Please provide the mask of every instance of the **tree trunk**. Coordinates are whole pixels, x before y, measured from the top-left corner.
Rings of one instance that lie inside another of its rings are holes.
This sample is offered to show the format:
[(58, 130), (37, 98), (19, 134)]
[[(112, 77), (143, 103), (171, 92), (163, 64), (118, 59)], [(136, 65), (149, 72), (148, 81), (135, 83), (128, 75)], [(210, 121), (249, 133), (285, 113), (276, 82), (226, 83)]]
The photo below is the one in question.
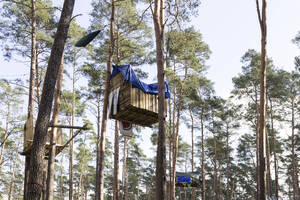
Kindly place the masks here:
[(219, 198), (217, 199), (222, 200), (223, 200), (223, 191), (222, 176), (222, 168), (223, 170), (222, 165), (223, 164), (219, 163), (219, 169), (220, 167), (219, 171), (219, 175), (220, 173), (219, 178)]
[(204, 124), (203, 117), (204, 113), (204, 109), (202, 106), (201, 111), (201, 120), (200, 118), (201, 122), (201, 173), (202, 183), (202, 187), (201, 194), (202, 200), (205, 200), (206, 187), (205, 182), (205, 165), (204, 161), (205, 157), (204, 146)]
[(157, 68), (158, 90), (158, 95), (159, 107), (158, 116), (159, 120), (158, 131), (158, 138), (156, 162), (156, 200), (166, 200), (166, 159), (165, 136), (165, 92), (164, 81), (165, 69), (164, 46), (164, 0), (155, 0), (154, 5), (154, 17), (153, 15), (155, 33), (156, 43), (156, 52)]
[(266, 111), (266, 50), (267, 36), (266, 13), (266, 7), (267, 5), (266, 0), (262, 0), (262, 10), (260, 13), (260, 9), (259, 5), (258, 0), (256, 0), (257, 6), (257, 15), (258, 15), (261, 32), (261, 58), (260, 81), (260, 109), (259, 132), (259, 165), (260, 163), (259, 170), (260, 193), (259, 198), (260, 200), (264, 200), (266, 199), (266, 195), (265, 188), (266, 186), (265, 159), (266, 128), (265, 126), (266, 124), (266, 115), (265, 117)]
[(48, 126), (51, 112), (54, 93), (60, 62), (62, 56), (65, 43), (72, 15), (74, 4), (74, 0), (65, 0), (61, 15), (50, 56), (49, 60), (43, 88), (43, 91), (36, 124), (34, 137), (30, 159), (30, 169), (27, 195), (28, 199), (33, 200), (39, 200), (41, 196), (42, 188), (42, 181), (43, 161), (45, 154), (44, 147), (46, 143)]
[(59, 180), (60, 184), (60, 195), (59, 193), (60, 198), (58, 199), (63, 200), (64, 200), (64, 190), (63, 183), (64, 185), (63, 180), (63, 161), (64, 155), (61, 156), (60, 167), (60, 176)]
[[(46, 200), (53, 200), (54, 180), (54, 170), (56, 151), (57, 130), (57, 128), (53, 127), (50, 134), (50, 145), (49, 149), (48, 168), (48, 172), (46, 188)], [(60, 69), (59, 67), (58, 77), (56, 85), (53, 113), (52, 116), (52, 123), (54, 124), (58, 124), (59, 113), (60, 103), (60, 95), (62, 86), (63, 72), (63, 67), (64, 55), (62, 55), (60, 63)]]
[(125, 200), (128, 200), (128, 193), (127, 172), (127, 138), (128, 137), (124, 136), (124, 141), (123, 158), (123, 182), (122, 180), (123, 184), (123, 198), (121, 199)]
[[(38, 105), (40, 104), (41, 97), (40, 92), (40, 82), (39, 78), (40, 74), (39, 76), (38, 60), (38, 54), (36, 53), (36, 58), (35, 67), (35, 81), (36, 93)], [(36, 52), (37, 52), (38, 51), (38, 47), (36, 45)]]
[[(171, 100), (169, 100), (169, 185), (168, 190), (169, 188), (168, 195), (168, 199), (171, 200), (171, 196), (172, 192), (171, 190), (172, 174), (172, 146), (173, 136), (172, 132), (174, 125), (173, 127), (172, 118)], [(175, 88), (174, 89), (175, 91)], [(175, 95), (174, 96), (175, 98)]]
[(278, 200), (279, 196), (279, 194), (278, 190), (279, 190), (278, 173), (278, 163), (277, 154), (276, 149), (277, 151), (276, 144), (276, 138), (275, 134), (276, 134), (274, 130), (273, 111), (273, 107), (271, 99), (270, 101), (270, 112), (271, 124), (272, 140), (273, 148), (274, 164), (275, 181), (275, 196)]
[[(80, 169), (79, 185), (78, 188), (78, 198), (79, 200), (83, 199), (84, 195), (84, 180), (85, 176), (83, 175), (87, 174), (82, 166), (81, 164)], [(84, 134), (83, 143), (83, 157), (87, 156), (86, 155), (86, 134)]]
[(110, 31), (110, 40), (108, 56), (107, 63), (106, 78), (104, 96), (103, 110), (102, 117), (101, 134), (100, 138), (99, 159), (99, 167), (97, 172), (96, 173), (96, 200), (103, 200), (104, 194), (104, 166), (105, 146), (106, 130), (107, 116), (108, 98), (110, 91), (109, 87), (110, 83), (110, 78), (112, 61), (114, 48), (114, 36), (113, 29), (114, 23), (115, 1), (111, 0), (111, 10)]
[(226, 169), (226, 198), (227, 200), (231, 200), (230, 195), (230, 180), (229, 182), (230, 176), (230, 159), (229, 142), (229, 125), (228, 123), (230, 122), (226, 122), (226, 160), (227, 164)]
[(259, 111), (258, 96), (258, 92), (256, 86), (255, 89), (255, 98), (256, 114), (256, 188), (257, 190), (256, 195), (256, 199), (259, 200), (260, 190), (259, 172), (259, 165), (260, 167), (259, 160)]
[(20, 138), (17, 143), (17, 148), (14, 159), (13, 164), (13, 166), (10, 173), (11, 175), (9, 187), (8, 200), (9, 200), (13, 199), (14, 193), (15, 176), (16, 167), (18, 156), (18, 149), (20, 141)]
[[(115, 120), (115, 132), (114, 151), (114, 172), (113, 191), (113, 200), (119, 200), (119, 178), (118, 180), (119, 172), (119, 131), (118, 122), (119, 121)], [(116, 33), (116, 63), (118, 66), (120, 62), (119, 53), (120, 49), (119, 32), (119, 23), (120, 11), (120, 7), (117, 7), (117, 12), (116, 26), (117, 24)]]
[[(36, 65), (36, 0), (31, 0), (31, 59), (30, 72), (29, 85), (28, 114), (27, 119), (32, 125), (29, 127), (33, 129), (33, 121), (34, 105), (33, 106), (34, 100), (34, 69)], [(24, 191), (24, 200), (27, 200), (28, 180), (29, 178), (30, 160), (30, 159), (29, 155), (25, 155), (25, 162)], [(29, 132), (33, 133), (33, 130), (31, 130), (27, 132)]]
[[(191, 119), (191, 135), (192, 151), (192, 172), (194, 172), (194, 121), (193, 114), (191, 110), (189, 110)], [(195, 188), (192, 188), (192, 200), (195, 200)]]
[(296, 174), (296, 167), (295, 150), (295, 116), (295, 105), (294, 98), (293, 98), (291, 103), (292, 115), (291, 123), (292, 129), (292, 136), (291, 140), (292, 144), (292, 179), (293, 185), (292, 183), (293, 189), (293, 200), (298, 200), (298, 185), (297, 180), (298, 178)]
[[(175, 187), (176, 169), (177, 160), (178, 150), (178, 145), (179, 133), (180, 117), (181, 109), (183, 98), (183, 85), (181, 85), (179, 91), (179, 97), (177, 108), (176, 125), (176, 132), (174, 137), (173, 146), (173, 166), (172, 183), (172, 196), (171, 200), (175, 200)], [(185, 69), (184, 80), (182, 81), (185, 81), (187, 77), (187, 66), (185, 63)], [(175, 66), (174, 67), (175, 69)], [(174, 99), (175, 101), (175, 98)]]
[(99, 189), (97, 185), (100, 183), (97, 177), (98, 177), (97, 174), (99, 172), (100, 160), (100, 131), (101, 133), (100, 126), (101, 121), (100, 116), (100, 114), (101, 98), (99, 93), (97, 96), (97, 137), (96, 152), (97, 156), (96, 154), (96, 183), (95, 192), (97, 195), (97, 192)]
[(7, 107), (7, 113), (5, 123), (5, 130), (3, 140), (1, 147), (0, 156), (0, 175), (2, 175), (2, 168), (3, 156), (5, 148), (6, 142), (8, 135), (9, 122), (10, 118), (10, 102), (8, 102)]
[[(176, 128), (175, 124), (176, 112), (176, 104), (177, 90), (175, 86), (173, 89), (174, 90), (173, 95), (173, 103), (172, 120), (172, 133), (171, 150), (171, 154), (172, 160), (170, 165), (171, 165), (170, 179), (170, 200), (173, 200), (175, 195), (176, 190), (175, 189), (175, 184), (174, 186), (175, 178), (173, 173), (174, 171), (174, 166), (173, 164), (175, 147), (176, 135)], [(174, 77), (175, 79), (176, 71), (176, 67), (175, 58), (174, 60), (174, 64), (173, 71)], [(171, 117), (171, 114), (170, 115)]]
[(119, 178), (118, 180), (119, 172), (119, 135), (118, 126), (118, 122), (119, 121), (115, 120), (115, 134), (114, 151), (114, 175), (113, 192), (113, 200), (119, 200)]
[[(74, 145), (73, 140), (72, 140), (69, 145), (69, 200), (72, 200), (73, 198), (74, 189), (73, 186), (74, 188), (73, 177), (73, 143)], [(73, 129), (70, 129), (69, 134), (69, 138), (72, 138), (73, 136)], [(71, 124), (72, 126), (72, 121)]]
[(214, 200), (217, 200), (218, 198), (218, 180), (217, 173), (218, 175), (217, 166), (217, 152), (216, 139), (214, 135), (214, 156), (213, 161), (214, 159), (213, 163), (214, 162), (213, 166), (214, 170)]
[[(76, 91), (75, 91), (76, 73), (76, 50), (74, 50), (73, 61), (73, 68), (72, 87), (72, 105), (71, 122), (71, 126), (74, 126), (75, 116), (75, 106), (76, 108), (75, 101)], [(72, 200), (73, 198), (73, 156), (74, 152), (73, 148), (74, 146), (74, 142), (73, 139), (70, 143), (69, 154), (69, 200)], [(72, 138), (74, 133), (74, 129), (70, 129), (70, 136), (68, 137)]]
[(48, 160), (44, 159), (43, 164), (43, 179), (42, 188), (43, 186), (42, 193), (42, 200), (46, 200), (46, 190), (47, 174), (47, 161)]
[(272, 182), (271, 178), (270, 161), (270, 147), (269, 142), (268, 131), (266, 131), (266, 159), (267, 168), (266, 179), (266, 191), (267, 197), (271, 197), (272, 195), (272, 184), (271, 186)]

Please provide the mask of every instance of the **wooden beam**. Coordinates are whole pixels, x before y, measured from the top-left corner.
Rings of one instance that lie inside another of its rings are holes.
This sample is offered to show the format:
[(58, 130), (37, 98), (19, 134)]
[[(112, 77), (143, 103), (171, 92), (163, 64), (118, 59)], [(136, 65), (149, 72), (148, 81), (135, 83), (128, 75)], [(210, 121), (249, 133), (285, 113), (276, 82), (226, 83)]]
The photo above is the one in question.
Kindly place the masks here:
[(85, 125), (81, 127), (82, 126), (75, 126), (65, 125), (53, 124), (49, 124), (48, 127), (64, 128), (75, 129), (80, 129), (87, 130), (87, 124), (85, 124)]
[(59, 152), (56, 153), (58, 154), (73, 140), (81, 131), (82, 130), (87, 130), (87, 124), (84, 124), (84, 125), (81, 129), (77, 130), (71, 138), (64, 144)]

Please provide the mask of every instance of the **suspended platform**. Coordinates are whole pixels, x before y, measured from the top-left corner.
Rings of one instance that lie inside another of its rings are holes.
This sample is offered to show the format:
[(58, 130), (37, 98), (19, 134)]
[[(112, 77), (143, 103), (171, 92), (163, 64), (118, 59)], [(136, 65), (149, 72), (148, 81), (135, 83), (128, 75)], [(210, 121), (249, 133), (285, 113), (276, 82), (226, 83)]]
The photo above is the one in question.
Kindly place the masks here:
[[(145, 86), (149, 87), (149, 85), (139, 81), (134, 72), (129, 66), (118, 66), (114, 66), (113, 76), (110, 82), (111, 89), (109, 113), (110, 118), (143, 126), (151, 126), (159, 121), (158, 116), (159, 105), (158, 104), (158, 95), (150, 92), (145, 92), (142, 90)], [(164, 112), (166, 117), (167, 112), (168, 100), (169, 99), (165, 98), (165, 108)], [(127, 67), (125, 73), (121, 69)], [(121, 71), (117, 71), (120, 67)], [(150, 84), (150, 88), (153, 84)], [(130, 74), (129, 77), (127, 74)]]
[(200, 187), (201, 183), (201, 182), (198, 177), (201, 174), (198, 172), (176, 172), (176, 182), (175, 186), (178, 187)]

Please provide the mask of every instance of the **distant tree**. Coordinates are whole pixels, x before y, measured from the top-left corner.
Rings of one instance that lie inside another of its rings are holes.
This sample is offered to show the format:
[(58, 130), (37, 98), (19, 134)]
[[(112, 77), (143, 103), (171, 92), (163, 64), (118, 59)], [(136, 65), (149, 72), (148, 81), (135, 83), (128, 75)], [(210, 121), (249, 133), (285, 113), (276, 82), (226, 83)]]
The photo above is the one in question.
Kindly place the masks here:
[(266, 93), (267, 61), (266, 47), (267, 41), (267, 31), (266, 14), (267, 0), (262, 0), (262, 6), (260, 9), (259, 0), (256, 0), (256, 5), (257, 15), (260, 27), (261, 33), (261, 56), (260, 79), (260, 101), (259, 106), (260, 104), (259, 115), (259, 125), (258, 144), (259, 168), (258, 172), (259, 176), (259, 181), (258, 196), (260, 200), (266, 199), (266, 181), (265, 166), (266, 146), (265, 142), (267, 137), (266, 130)]
[(24, 94), (24, 88), (20, 87), (14, 87), (10, 85), (7, 81), (3, 80), (1, 81), (0, 82), (0, 103), (1, 107), (0, 112), (4, 123), (4, 127), (1, 126), (0, 131), (0, 175), (2, 175), (2, 171), (3, 159), (5, 152), (6, 145), (9, 140), (9, 137), (14, 135), (16, 132), (16, 128), (21, 125), (15, 122), (19, 119), (16, 118), (22, 118), (14, 113), (17, 113), (20, 108), (20, 104), (23, 103), (22, 97)]

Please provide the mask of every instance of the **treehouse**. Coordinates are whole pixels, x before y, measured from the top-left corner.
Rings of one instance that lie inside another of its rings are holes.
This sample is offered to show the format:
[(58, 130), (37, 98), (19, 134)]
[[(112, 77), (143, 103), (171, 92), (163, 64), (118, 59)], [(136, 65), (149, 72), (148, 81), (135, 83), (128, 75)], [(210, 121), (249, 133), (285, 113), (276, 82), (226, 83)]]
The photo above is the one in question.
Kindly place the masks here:
[[(26, 155), (29, 154), (30, 154), (33, 142), (34, 132), (33, 120), (29, 118), (26, 122), (24, 129), (24, 146), (22, 154)], [(60, 128), (57, 129), (56, 148), (56, 155), (61, 152), (63, 148), (62, 133), (62, 129)], [(50, 138), (50, 131), (52, 131), (52, 128), (48, 128), (48, 136), (45, 148), (46, 148), (45, 155), (47, 157), (49, 156)]]
[(200, 175), (200, 173), (198, 172), (176, 172), (176, 182), (175, 186), (178, 187), (200, 187), (200, 181), (198, 177), (196, 177)]
[[(113, 66), (113, 69), (110, 82), (109, 108), (109, 111), (108, 111), (110, 118), (143, 126), (150, 126), (153, 124), (158, 122), (158, 83), (151, 84), (147, 84), (140, 81), (136, 75), (133, 69), (128, 65), (123, 65), (121, 66)], [(165, 109), (164, 113), (167, 114), (167, 108), (168, 102), (167, 100), (170, 96), (167, 83), (165, 81)]]

